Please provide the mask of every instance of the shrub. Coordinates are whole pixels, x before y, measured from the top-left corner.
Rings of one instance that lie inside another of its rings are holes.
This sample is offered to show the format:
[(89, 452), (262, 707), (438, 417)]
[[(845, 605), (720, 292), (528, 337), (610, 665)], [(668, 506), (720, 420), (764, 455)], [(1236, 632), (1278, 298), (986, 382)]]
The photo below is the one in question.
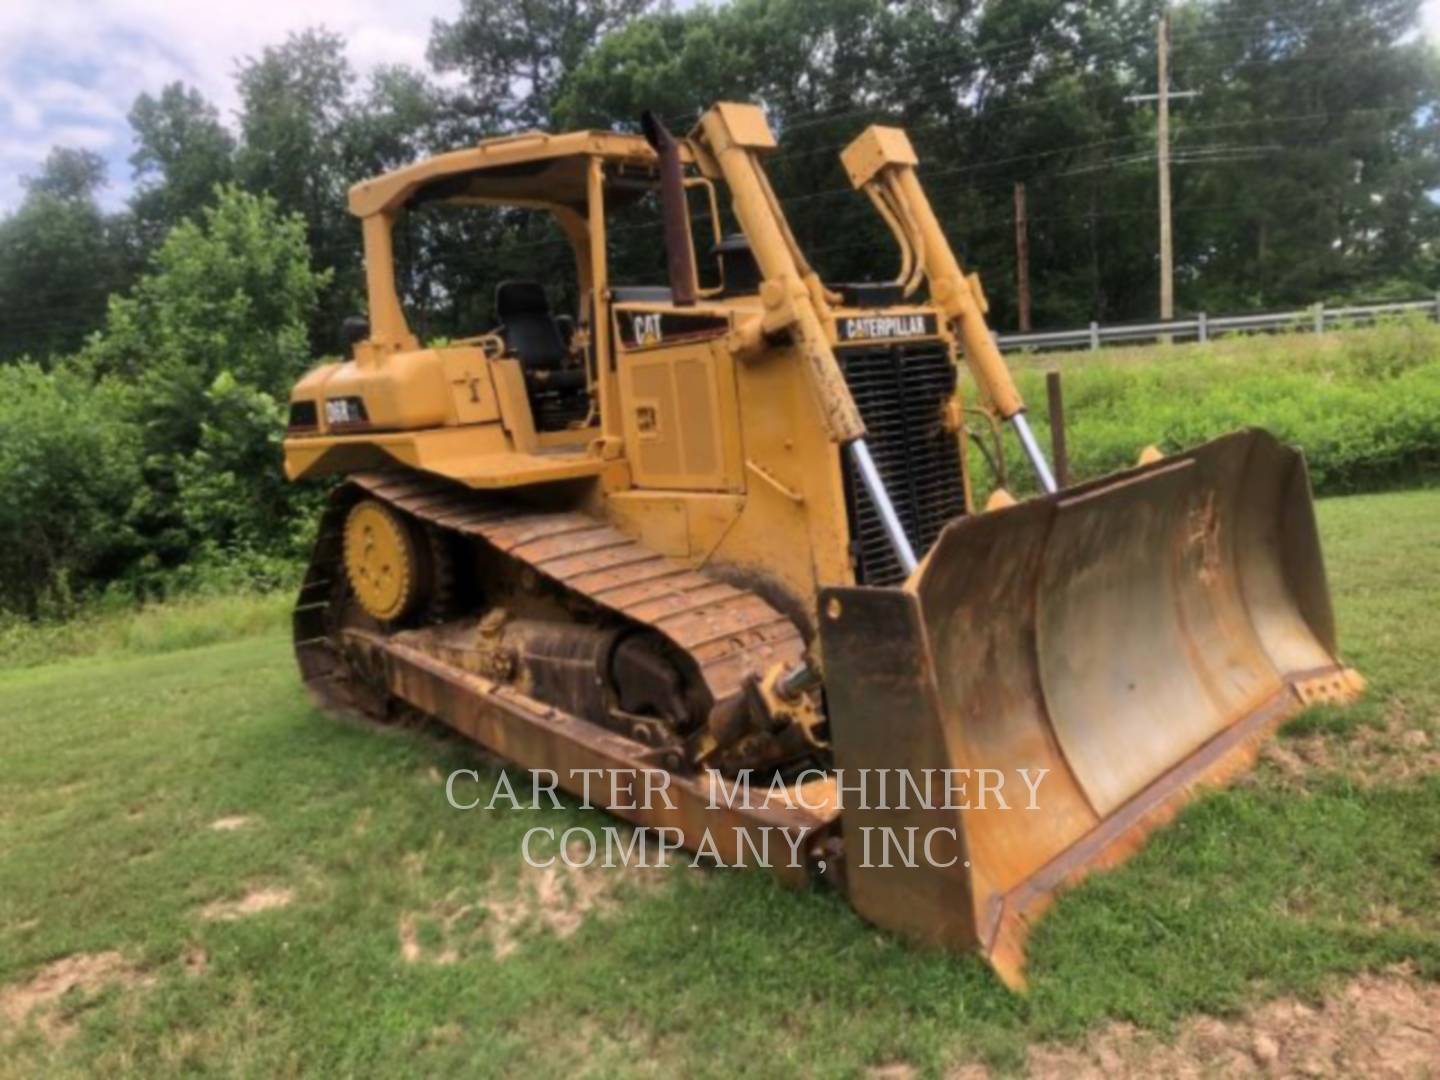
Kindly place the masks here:
[(30, 617), (68, 613), (79, 598), (105, 590), (110, 597), (160, 596), (222, 575), (237, 585), (273, 586), (293, 564), (318, 496), (284, 483), (280, 447), (288, 387), (311, 364), (306, 333), (327, 276), (311, 268), (303, 218), (282, 215), (271, 198), (219, 188), (214, 206), (170, 231), (147, 272), (127, 295), (111, 297), (105, 329), (51, 375), (29, 364), (0, 370), (0, 607)]
[(31, 363), (0, 368), (0, 606), (31, 616), (68, 613), (85, 582), (117, 574), (138, 551), (139, 540), (129, 525), (132, 502), (141, 483), (139, 431), (131, 420), (126, 390), (113, 380), (94, 381), (66, 366), (47, 373)]

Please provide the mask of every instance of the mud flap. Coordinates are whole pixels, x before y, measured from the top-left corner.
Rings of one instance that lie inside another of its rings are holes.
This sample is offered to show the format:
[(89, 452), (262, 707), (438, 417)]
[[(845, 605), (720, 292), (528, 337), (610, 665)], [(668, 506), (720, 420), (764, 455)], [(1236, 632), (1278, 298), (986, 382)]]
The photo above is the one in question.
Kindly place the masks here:
[(1237, 432), (1177, 456), (1053, 495), (951, 523), (902, 589), (836, 588), (821, 594), (821, 633), (833, 746), (841, 777), (847, 890), (861, 915), (912, 939), (949, 948), (977, 948), (1007, 984), (1022, 985), (1027, 930), (1061, 887), (1129, 855), (1202, 784), (1219, 783), (1251, 764), (1265, 735), (1312, 700), (1352, 698), (1363, 683), (1340, 664), (1308, 480), (1302, 456), (1261, 430)]

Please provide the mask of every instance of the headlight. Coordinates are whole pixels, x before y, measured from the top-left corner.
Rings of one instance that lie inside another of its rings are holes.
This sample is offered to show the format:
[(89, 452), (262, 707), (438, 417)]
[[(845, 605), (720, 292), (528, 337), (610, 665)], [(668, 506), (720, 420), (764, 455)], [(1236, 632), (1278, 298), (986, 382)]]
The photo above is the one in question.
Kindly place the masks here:
[(330, 398), (325, 403), (327, 423), (331, 428), (350, 425), (368, 424), (368, 418), (363, 399), (357, 396)]

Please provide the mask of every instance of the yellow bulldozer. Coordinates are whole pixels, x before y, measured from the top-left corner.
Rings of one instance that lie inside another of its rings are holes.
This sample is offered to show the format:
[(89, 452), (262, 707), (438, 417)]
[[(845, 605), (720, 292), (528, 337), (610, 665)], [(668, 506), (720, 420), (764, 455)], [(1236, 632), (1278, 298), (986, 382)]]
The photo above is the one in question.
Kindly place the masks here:
[[(777, 144), (759, 107), (720, 102), (681, 138), (648, 113), (640, 132), (519, 133), (435, 157), (353, 186), (348, 205), (362, 225), (369, 306), (345, 360), (314, 368), (293, 389), (284, 448), (289, 478), (336, 477), (293, 619), (302, 678), (324, 707), (384, 717), (400, 707), (432, 715), (525, 770), (549, 770), (568, 791), (634, 791), (590, 778), (643, 773), (664, 779), (664, 799), (599, 798), (615, 815), (732, 862), (758, 851), (757, 833), (782, 828), (796, 857), (772, 862), (785, 882), (831, 881), (864, 918), (917, 942), (979, 952), (1009, 985), (1023, 985), (1026, 932), (1060, 888), (1126, 856), (1194, 792), (1251, 764), (1264, 737), (1307, 703), (1352, 697), (1361, 680), (1340, 662), (1303, 457), (1256, 429), (1060, 491), (988, 327), (979, 279), (960, 266), (917, 178), (917, 158), (903, 130), (872, 125), (841, 153), (843, 168), (895, 236), (900, 270), (891, 282), (824, 283), (799, 247), (762, 165)], [(395, 281), (396, 224), (418, 205), (548, 213), (574, 251), (576, 310), (557, 313), (542, 281), (497, 282), (494, 327), (471, 337), (425, 346), (411, 330)], [(1017, 503), (976, 507), (967, 469), (966, 415), (978, 409), (1017, 437), (1044, 493)], [(608, 224), (645, 201), (656, 209), (666, 280), (625, 286), (610, 278)], [(695, 220), (714, 241), (701, 274)], [(962, 402), (961, 364), (973, 373), (973, 401)]]

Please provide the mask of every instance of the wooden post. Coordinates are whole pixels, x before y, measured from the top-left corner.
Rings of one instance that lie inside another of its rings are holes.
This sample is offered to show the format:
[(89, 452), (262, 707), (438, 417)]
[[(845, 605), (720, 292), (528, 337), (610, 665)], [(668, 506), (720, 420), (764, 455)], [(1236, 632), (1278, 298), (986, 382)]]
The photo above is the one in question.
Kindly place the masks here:
[(1061, 378), (1059, 370), (1051, 370), (1046, 373), (1046, 383), (1052, 446), (1052, 464), (1057, 487), (1062, 490), (1069, 486), (1068, 460)]
[(1018, 327), (1020, 333), (1028, 333), (1031, 329), (1031, 299), (1029, 277), (1028, 229), (1025, 184), (1017, 181), (1014, 185), (1014, 205), (1018, 300)]

